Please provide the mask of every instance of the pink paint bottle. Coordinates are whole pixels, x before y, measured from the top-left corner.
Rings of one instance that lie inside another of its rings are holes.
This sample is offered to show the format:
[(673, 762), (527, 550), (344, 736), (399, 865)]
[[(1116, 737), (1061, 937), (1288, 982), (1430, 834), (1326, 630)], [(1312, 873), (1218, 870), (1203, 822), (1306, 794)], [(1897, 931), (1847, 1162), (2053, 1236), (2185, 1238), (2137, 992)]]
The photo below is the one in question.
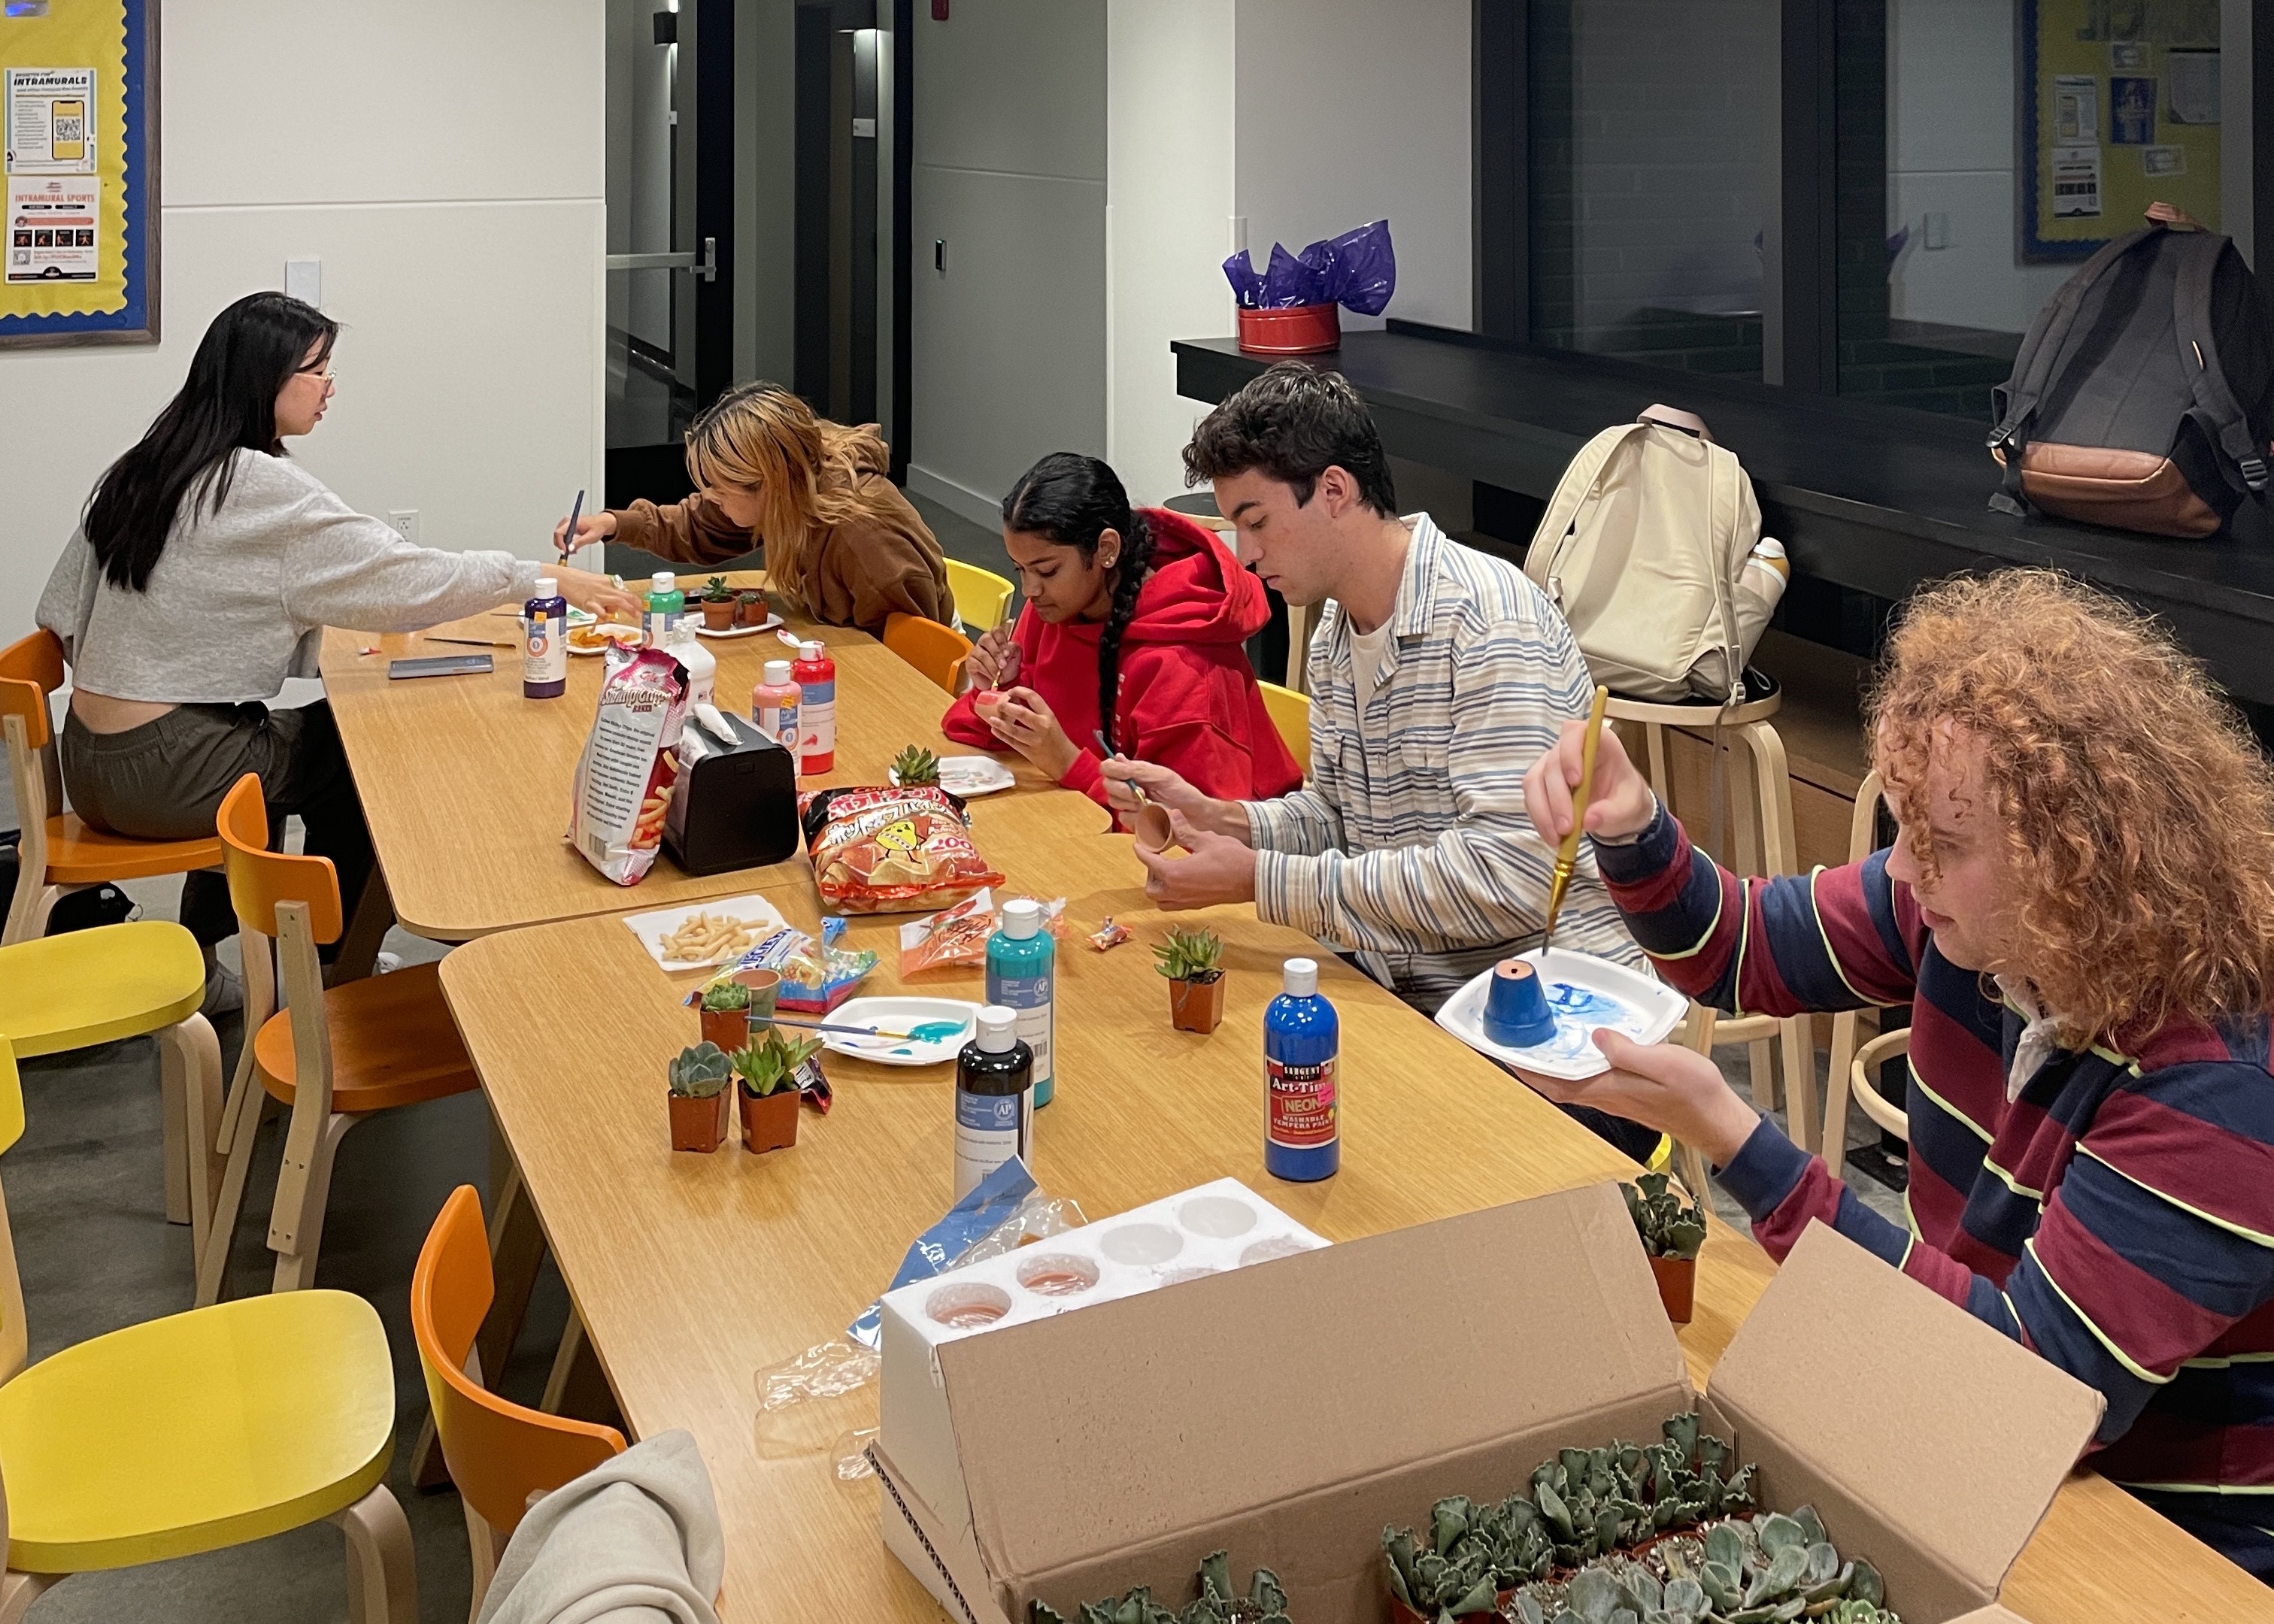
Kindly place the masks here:
[(799, 744), (802, 688), (793, 678), (790, 660), (768, 660), (764, 666), (762, 680), (752, 689), (750, 716), (760, 730), (794, 755)]

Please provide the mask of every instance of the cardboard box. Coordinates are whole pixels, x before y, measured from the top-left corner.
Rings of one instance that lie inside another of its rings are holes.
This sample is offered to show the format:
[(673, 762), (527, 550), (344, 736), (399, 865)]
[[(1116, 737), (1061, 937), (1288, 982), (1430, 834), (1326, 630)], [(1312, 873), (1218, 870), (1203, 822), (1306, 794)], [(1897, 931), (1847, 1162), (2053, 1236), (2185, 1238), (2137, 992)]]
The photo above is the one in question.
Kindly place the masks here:
[(1693, 1404), (1753, 1462), (1765, 1509), (1814, 1505), (1842, 1553), (1874, 1561), (1907, 1624), (1946, 1624), (1995, 1600), (2007, 1572), (2099, 1421), (2100, 1395), (1819, 1225), (1804, 1236), (1697, 1396), (1617, 1191), (1605, 1184), (1346, 1244), (939, 1347), (937, 1357), (970, 1522), (953, 1530), (913, 1493), (880, 1436), (883, 1515), (902, 1545), (934, 1560), (953, 1613), (975, 1624), (1022, 1624), (1037, 1598), (1071, 1616), (1077, 1604), (1141, 1583), (1181, 1606), (1202, 1556), (1228, 1546), (1238, 1585), (1256, 1564), (1277, 1570), (1297, 1624), (1371, 1624), (1388, 1616), (1379, 1539), (1384, 1524), (1419, 1525), (1440, 1496), (1504, 1497), (1558, 1447), (1655, 1440), (1662, 1419)]

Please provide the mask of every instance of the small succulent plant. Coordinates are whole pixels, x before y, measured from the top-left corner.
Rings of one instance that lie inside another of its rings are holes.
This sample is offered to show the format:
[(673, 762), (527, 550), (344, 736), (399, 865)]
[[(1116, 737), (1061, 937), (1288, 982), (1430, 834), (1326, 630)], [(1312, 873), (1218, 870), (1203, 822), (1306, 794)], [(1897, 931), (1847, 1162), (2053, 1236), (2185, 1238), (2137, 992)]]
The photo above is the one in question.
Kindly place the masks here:
[(794, 1085), (796, 1070), (821, 1047), (820, 1040), (789, 1040), (777, 1028), (768, 1028), (763, 1037), (727, 1058), (744, 1091), (760, 1099)]
[(706, 985), (702, 991), (701, 1007), (704, 1011), (714, 1012), (731, 1012), (746, 1011), (750, 1007), (751, 998), (750, 990), (747, 986), (729, 979), (721, 979)]
[(1203, 984), (1213, 981), (1224, 974), (1221, 964), (1223, 940), (1210, 929), (1171, 927), (1164, 943), (1154, 949), (1157, 973), (1171, 980)]
[(1653, 1256), (1686, 1259), (1697, 1258), (1707, 1230), (1702, 1209), (1662, 1173), (1645, 1173), (1634, 1184), (1622, 1183), (1620, 1188), (1647, 1253)]
[[(1255, 1568), (1246, 1597), (1233, 1594), (1226, 1551), (1218, 1550), (1203, 1560), (1197, 1573), (1197, 1597), (1179, 1612), (1153, 1599), (1149, 1587), (1137, 1587), (1118, 1598), (1111, 1596), (1080, 1607), (1073, 1624), (1288, 1624), (1285, 1592), (1276, 1575), (1269, 1568)], [(1066, 1618), (1043, 1602), (1030, 1603), (1028, 1624), (1068, 1624)]]
[(899, 786), (902, 788), (922, 785), (937, 785), (939, 781), (938, 758), (930, 750), (913, 744), (901, 750), (892, 764), (892, 773)]
[(729, 587), (723, 575), (713, 575), (708, 579), (702, 596), (704, 600), (712, 602), (733, 602), (736, 595), (734, 590)]
[(684, 1049), (668, 1064), (668, 1086), (671, 1094), (697, 1098), (713, 1098), (724, 1089), (734, 1074), (728, 1056), (715, 1044), (706, 1041)]

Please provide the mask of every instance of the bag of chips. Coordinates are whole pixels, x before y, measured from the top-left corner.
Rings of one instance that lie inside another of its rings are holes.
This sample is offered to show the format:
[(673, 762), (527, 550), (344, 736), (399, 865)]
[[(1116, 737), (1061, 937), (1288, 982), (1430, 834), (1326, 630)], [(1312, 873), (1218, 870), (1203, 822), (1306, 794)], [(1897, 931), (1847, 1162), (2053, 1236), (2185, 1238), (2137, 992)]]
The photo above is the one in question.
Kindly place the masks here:
[(845, 1000), (877, 963), (880, 956), (872, 950), (853, 950), (840, 944), (846, 925), (841, 916), (824, 916), (822, 941), (817, 946), (811, 936), (793, 928), (781, 930), (752, 946), (723, 974), (747, 969), (772, 969), (780, 976), (777, 1007), (786, 1011), (825, 1012)]
[(576, 769), (568, 840), (577, 852), (607, 878), (624, 887), (637, 884), (655, 862), (679, 770), (677, 753), (689, 692), (686, 668), (663, 650), (619, 648), (608, 653), (593, 724)]
[[(979, 965), (984, 963), (988, 941), (999, 927), (999, 906), (1017, 898), (1006, 896), (998, 903), (990, 887), (947, 909), (900, 927), (900, 972), (904, 978), (936, 967)], [(1063, 937), (1065, 898), (1029, 898), (1042, 907), (1044, 927), (1054, 938)]]
[(945, 906), (1005, 880), (975, 850), (960, 801), (931, 785), (907, 787), (869, 786), (822, 789), (801, 796), (801, 818), (823, 902), (843, 913), (910, 912)]

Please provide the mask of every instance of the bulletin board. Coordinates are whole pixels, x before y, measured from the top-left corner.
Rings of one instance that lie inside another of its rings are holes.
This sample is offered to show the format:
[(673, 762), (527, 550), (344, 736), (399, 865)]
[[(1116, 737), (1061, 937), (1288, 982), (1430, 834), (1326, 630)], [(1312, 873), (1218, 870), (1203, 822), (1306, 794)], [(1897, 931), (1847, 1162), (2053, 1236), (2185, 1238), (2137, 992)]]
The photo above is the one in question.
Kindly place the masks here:
[(2220, 226), (2219, 0), (2022, 0), (2017, 15), (2021, 256), (2026, 261), (2082, 260), (2110, 239), (2138, 228), (2150, 201), (2167, 201), (2211, 230)]
[(156, 342), (158, 335), (157, 0), (0, 0), (0, 179), (4, 179), (5, 214), (0, 228), (0, 346)]

